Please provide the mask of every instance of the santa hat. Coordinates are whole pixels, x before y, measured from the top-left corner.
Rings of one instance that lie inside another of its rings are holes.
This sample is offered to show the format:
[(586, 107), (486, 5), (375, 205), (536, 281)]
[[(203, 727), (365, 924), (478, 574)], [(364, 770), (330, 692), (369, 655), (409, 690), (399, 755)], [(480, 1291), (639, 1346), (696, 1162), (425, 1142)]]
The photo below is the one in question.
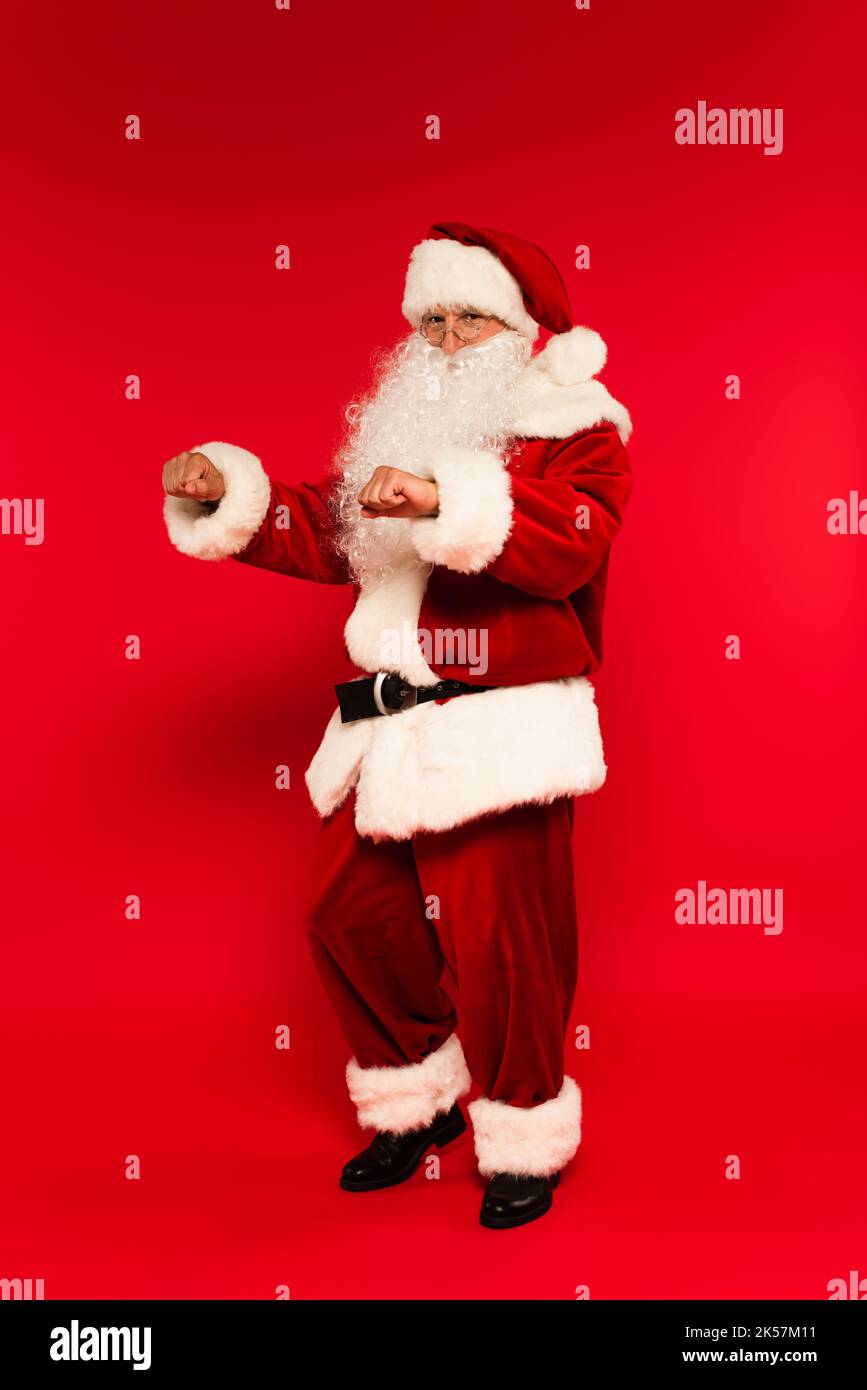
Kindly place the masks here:
[(553, 260), (537, 246), (511, 234), (458, 222), (434, 223), (427, 238), (416, 244), (410, 256), (402, 307), (403, 315), (417, 328), (424, 314), (439, 306), (468, 306), (490, 314), (535, 342), (541, 326), (553, 335), (526, 367), (523, 374), (525, 414), (521, 427), (528, 437), (562, 438), (605, 419), (615, 423), (625, 444), (632, 429), (629, 413), (595, 378), (607, 361), (607, 346), (598, 331), (573, 323), (567, 288)]
[(418, 326), (424, 314), (437, 306), (463, 306), (475, 308), (502, 319), (507, 325), (535, 341), (540, 325), (558, 335), (572, 328), (572, 318), (567, 289), (557, 267), (542, 249), (509, 233), (452, 222), (433, 224), (428, 237), (413, 248), (408, 268), (402, 311), (411, 324)]

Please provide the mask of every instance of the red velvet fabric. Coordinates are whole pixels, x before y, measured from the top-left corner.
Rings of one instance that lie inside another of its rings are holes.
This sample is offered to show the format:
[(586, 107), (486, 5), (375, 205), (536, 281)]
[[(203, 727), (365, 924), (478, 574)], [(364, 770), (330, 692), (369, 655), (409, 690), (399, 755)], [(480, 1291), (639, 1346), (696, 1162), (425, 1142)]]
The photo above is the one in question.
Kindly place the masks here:
[[(559, 798), (545, 805), (524, 805), (438, 833), (423, 832), (409, 841), (373, 841), (358, 835), (354, 823), (354, 793), (322, 823), (307, 895), (306, 914), (313, 959), (352, 1052), (362, 1067), (415, 1064), (440, 1047), (457, 1027), (470, 1074), (486, 1097), (526, 1108), (556, 1097), (563, 1083), (565, 1037), (577, 979), (578, 943), (571, 850), (574, 798)], [(438, 917), (427, 918), (428, 895), (436, 895)]]
[[(522, 440), (509, 459), (513, 505), (512, 529), (499, 555), (480, 573), (466, 574), (439, 565), (431, 569), (417, 624), (428, 635), (456, 629), (486, 633), (486, 669), (482, 671), (468, 643), (465, 663), (437, 661), (435, 641), (423, 653), (437, 675), (483, 685), (512, 685), (592, 673), (602, 660), (602, 623), (607, 583), (610, 545), (620, 529), (633, 484), (628, 454), (613, 423), (604, 422), (564, 440)], [(334, 552), (332, 522), (327, 500), (330, 481), (287, 485), (272, 478), (272, 500), (260, 530), (235, 560), (327, 584), (351, 582), (344, 561)], [(279, 526), (281, 509), (288, 509), (289, 528)]]
[(286, 575), (322, 583), (350, 584), (352, 578), (344, 561), (333, 548), (333, 522), (327, 500), (334, 482), (327, 478), (314, 482), (286, 484), (271, 476), (271, 493), (268, 511), (259, 530), (244, 549), (230, 558)]
[[(514, 511), (512, 529), (500, 555), (478, 574), (466, 575), (439, 565), (432, 570), (420, 611), (418, 628), (433, 633), (452, 627), (487, 632), (487, 670), (482, 674), (471, 664), (430, 664), (437, 674), (484, 685), (512, 685), (592, 673), (602, 660), (602, 625), (607, 584), (610, 545), (621, 526), (633, 484), (628, 455), (613, 424), (605, 423), (567, 439), (527, 441), (509, 460)], [(581, 506), (588, 507), (587, 528), (575, 526)]]

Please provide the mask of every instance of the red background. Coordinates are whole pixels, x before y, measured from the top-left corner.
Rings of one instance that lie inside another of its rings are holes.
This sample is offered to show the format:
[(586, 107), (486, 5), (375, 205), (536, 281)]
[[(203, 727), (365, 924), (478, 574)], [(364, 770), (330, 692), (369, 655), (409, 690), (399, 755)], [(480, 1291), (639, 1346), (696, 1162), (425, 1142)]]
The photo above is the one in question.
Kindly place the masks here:
[[(825, 1297), (828, 1279), (866, 1271), (864, 1057), (865, 538), (827, 535), (826, 502), (864, 485), (863, 40), (852, 5), (770, 4), (518, 3), (293, 0), (287, 13), (261, 3), (112, 3), (9, 5), (2, 99), (6, 163), (3, 496), (45, 498), (45, 544), (0, 536), (4, 613), (2, 1046), (6, 1135), (0, 1150), (0, 1277), (44, 1278), (46, 1296), (272, 1298), (281, 1283), (297, 1298), (571, 1298), (580, 1283), (596, 1298)], [(340, 428), (340, 410), (367, 382), (371, 351), (406, 330), (399, 309), (406, 257), (432, 221), (446, 217), (505, 228), (545, 246), (565, 272), (577, 318), (609, 342), (605, 383), (633, 412), (635, 492), (612, 564), (604, 666), (597, 682), (610, 779), (577, 809), (581, 971), (574, 1022), (590, 1025), (592, 1049), (566, 1057), (585, 1094), (584, 1140), (546, 1219), (503, 1237), (476, 1225), (481, 1189), (468, 1136), (443, 1156), (442, 1178), (357, 1198), (337, 1190), (339, 1166), (362, 1142), (342, 1079), (347, 1051), (309, 960), (298, 909), (317, 824), (302, 778), (348, 666), (340, 639), (350, 597), (237, 565), (194, 562), (172, 549), (161, 522), (160, 466), (170, 454), (213, 438), (245, 445), (283, 480), (320, 477)], [(699, 102), (784, 108), (784, 152), (675, 145), (674, 111)], [(677, 926), (673, 894), (703, 878), (713, 886), (784, 888), (785, 930)], [(291, 245), (291, 271), (274, 270), (274, 246)], [(291, 765), (292, 790), (273, 789), (278, 763)], [(124, 1178), (125, 1155), (141, 1155), (142, 1180)], [(142, 377), (141, 401), (123, 398), (128, 373)], [(142, 921), (124, 919), (129, 893), (142, 896)], [(578, 243), (591, 245), (592, 269), (573, 268)], [(727, 374), (741, 376), (742, 400), (724, 399)], [(142, 140), (123, 138), (128, 114), (141, 116)], [(727, 635), (741, 636), (742, 660), (724, 659)], [(424, 139), (426, 115), (440, 115), (442, 139)], [(726, 1155), (740, 1155), (742, 1179), (724, 1179)], [(127, 635), (141, 636), (141, 661), (124, 658)], [(291, 1050), (274, 1050), (278, 1025), (291, 1027)]]

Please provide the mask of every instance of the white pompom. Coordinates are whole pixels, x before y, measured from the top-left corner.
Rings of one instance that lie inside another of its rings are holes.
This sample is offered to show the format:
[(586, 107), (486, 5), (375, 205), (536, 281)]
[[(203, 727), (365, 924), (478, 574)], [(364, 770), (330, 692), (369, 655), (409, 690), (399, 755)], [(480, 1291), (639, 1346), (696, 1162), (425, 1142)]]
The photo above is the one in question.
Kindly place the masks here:
[(560, 385), (571, 385), (590, 380), (603, 368), (607, 358), (607, 346), (597, 331), (583, 326), (578, 326), (566, 332), (552, 337), (537, 358), (538, 364), (552, 381)]

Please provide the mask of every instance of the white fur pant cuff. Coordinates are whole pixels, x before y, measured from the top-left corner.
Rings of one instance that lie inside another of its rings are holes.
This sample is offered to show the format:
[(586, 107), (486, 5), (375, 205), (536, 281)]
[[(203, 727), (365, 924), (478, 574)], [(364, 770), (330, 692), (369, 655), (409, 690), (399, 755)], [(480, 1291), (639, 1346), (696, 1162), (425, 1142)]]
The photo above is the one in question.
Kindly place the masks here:
[(522, 1108), (480, 1097), (467, 1107), (473, 1123), (475, 1150), (480, 1173), (487, 1177), (499, 1172), (523, 1176), (549, 1176), (559, 1171), (573, 1158), (581, 1140), (581, 1091), (573, 1079), (567, 1075), (557, 1097), (534, 1107)]
[(470, 1089), (471, 1081), (460, 1042), (456, 1034), (452, 1034), (443, 1045), (420, 1062), (403, 1066), (362, 1068), (354, 1057), (347, 1063), (346, 1076), (350, 1097), (356, 1106), (360, 1126), (398, 1135), (429, 1126), (437, 1114), (448, 1112), (457, 1100)]

